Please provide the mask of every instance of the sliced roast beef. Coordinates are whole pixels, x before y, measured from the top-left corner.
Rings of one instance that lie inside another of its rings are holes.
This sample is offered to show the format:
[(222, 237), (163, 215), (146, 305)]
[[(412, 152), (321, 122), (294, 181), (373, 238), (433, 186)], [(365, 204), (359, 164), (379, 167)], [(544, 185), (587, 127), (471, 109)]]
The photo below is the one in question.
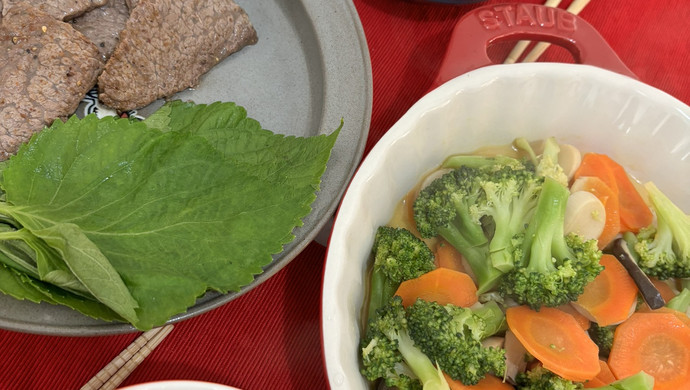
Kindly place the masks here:
[(125, 28), (120, 34), (120, 41), (98, 80), (100, 98), (103, 103), (118, 110), (128, 110), (143, 107), (159, 98), (167, 97), (177, 92), (197, 85), (201, 76), (226, 57), (246, 46), (257, 42), (257, 35), (246, 13), (233, 0), (140, 0), (131, 12)]
[(47, 13), (60, 20), (67, 21), (72, 19), (92, 9), (105, 5), (109, 0), (1, 0), (3, 4), (2, 11), (4, 16), (16, 4), (25, 2), (37, 8), (42, 11)]
[(72, 21), (73, 27), (82, 33), (95, 44), (98, 48), (104, 61), (108, 59), (114, 50), (119, 40), (119, 33), (124, 28), (129, 16), (129, 10), (124, 0), (110, 0), (106, 5), (94, 9), (85, 13)]
[(0, 95), (0, 160), (4, 160), (16, 152), (20, 145), (45, 126), (58, 118), (66, 118), (76, 110), (80, 101), (87, 91), (92, 88), (103, 66), (96, 46), (68, 24), (57, 20), (46, 13), (26, 4), (17, 4), (12, 7), (0, 21)]

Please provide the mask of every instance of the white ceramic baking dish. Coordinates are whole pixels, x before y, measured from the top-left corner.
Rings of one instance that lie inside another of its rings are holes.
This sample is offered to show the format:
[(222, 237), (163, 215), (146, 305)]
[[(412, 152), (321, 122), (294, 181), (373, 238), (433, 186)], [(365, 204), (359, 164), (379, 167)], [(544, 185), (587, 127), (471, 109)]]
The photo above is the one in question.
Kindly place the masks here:
[[(437, 166), (450, 154), (472, 151), (485, 145), (504, 145), (521, 136), (534, 140), (555, 136), (559, 141), (575, 145), (584, 151), (593, 151), (610, 155), (642, 182), (651, 180), (685, 211), (690, 210), (690, 107), (670, 95), (636, 80), (621, 63), (611, 71), (595, 66), (577, 64), (532, 63), (488, 66), (469, 65), (474, 69), (444, 83), (419, 100), (379, 141), (364, 160), (344, 196), (332, 231), (324, 274), (322, 305), (322, 328), (324, 356), (329, 383), (332, 389), (367, 389), (367, 383), (359, 372), (358, 349), (360, 337), (360, 314), (365, 294), (365, 272), (376, 228), (388, 222), (396, 204), (425, 173)], [(481, 22), (480, 12), (493, 10), (488, 5), (467, 16), (471, 23)], [(604, 62), (617, 60), (614, 55)], [(440, 76), (439, 83), (446, 81)]]

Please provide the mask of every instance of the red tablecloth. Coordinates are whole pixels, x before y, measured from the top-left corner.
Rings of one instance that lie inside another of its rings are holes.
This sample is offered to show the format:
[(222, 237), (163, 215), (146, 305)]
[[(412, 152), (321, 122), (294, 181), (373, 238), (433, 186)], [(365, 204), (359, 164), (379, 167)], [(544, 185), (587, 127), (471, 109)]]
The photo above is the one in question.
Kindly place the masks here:
[[(313, 242), (285, 268), (268, 281), (236, 300), (220, 308), (176, 325), (172, 333), (123, 384), (127, 385), (156, 380), (183, 379), (217, 382), (246, 389), (327, 389), (320, 347), (320, 294), (325, 248)], [(462, 14), (475, 5), (465, 6), (430, 5), (397, 0), (354, 0), (368, 41), (373, 73), (373, 110), (367, 151), (394, 122), (429, 88), (445, 50), (454, 24)], [(686, 0), (593, 0), (580, 15), (597, 29), (623, 61), (641, 80), (690, 104), (690, 3)], [(78, 389), (134, 339), (134, 334), (100, 337), (55, 337), (0, 331), (0, 389)], [(554, 48), (543, 59), (563, 58), (563, 54)], [(560, 7), (566, 7), (571, 0), (564, 0)]]

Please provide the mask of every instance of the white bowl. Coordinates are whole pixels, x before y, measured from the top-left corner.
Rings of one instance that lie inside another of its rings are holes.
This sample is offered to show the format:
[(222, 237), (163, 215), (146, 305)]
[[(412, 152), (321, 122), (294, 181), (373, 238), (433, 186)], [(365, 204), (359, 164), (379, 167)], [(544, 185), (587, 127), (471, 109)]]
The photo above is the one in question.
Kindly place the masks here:
[(470, 152), (482, 146), (507, 144), (520, 135), (532, 140), (554, 136), (561, 142), (573, 144), (582, 150), (608, 154), (628, 169), (631, 174), (642, 181), (651, 180), (685, 211), (690, 208), (690, 107), (661, 91), (628, 77), (587, 65), (543, 63), (488, 66), (462, 75), (437, 88), (421, 99), (384, 135), (362, 163), (343, 198), (333, 229), (327, 253), (322, 296), (322, 335), (327, 376), (332, 389), (367, 389), (367, 383), (359, 372), (358, 351), (360, 336), (359, 318), (364, 296), (364, 275), (376, 228), (388, 222), (396, 204), (426, 172), (439, 165), (446, 156), (461, 152)]

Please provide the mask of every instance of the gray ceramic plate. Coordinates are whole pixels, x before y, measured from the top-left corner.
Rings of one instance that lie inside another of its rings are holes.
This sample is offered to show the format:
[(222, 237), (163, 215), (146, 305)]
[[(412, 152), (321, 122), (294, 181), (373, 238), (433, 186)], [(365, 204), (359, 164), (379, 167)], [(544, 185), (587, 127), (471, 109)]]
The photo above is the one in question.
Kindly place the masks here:
[[(231, 101), (246, 108), (249, 116), (258, 120), (264, 128), (283, 134), (306, 136), (328, 133), (337, 128), (342, 117), (344, 125), (333, 151), (311, 214), (304, 219), (304, 225), (295, 231), (296, 239), (283, 250), (256, 280), (236, 294), (207, 294), (185, 313), (172, 318), (171, 322), (183, 320), (217, 307), (239, 296), (269, 278), (296, 256), (326, 226), (335, 210), (342, 194), (362, 155), (368, 132), (371, 113), (372, 90), (371, 71), (367, 46), (355, 8), (350, 0), (253, 0), (236, 0), (250, 16), (259, 36), (259, 42), (232, 55), (203, 77), (198, 88), (180, 93), (174, 97), (201, 103)], [(56, 335), (83, 336), (123, 333), (134, 331), (130, 325), (93, 320), (65, 307), (20, 301), (0, 294), (0, 327), (16, 331)], [(152, 111), (159, 103), (140, 111), (144, 115)]]

